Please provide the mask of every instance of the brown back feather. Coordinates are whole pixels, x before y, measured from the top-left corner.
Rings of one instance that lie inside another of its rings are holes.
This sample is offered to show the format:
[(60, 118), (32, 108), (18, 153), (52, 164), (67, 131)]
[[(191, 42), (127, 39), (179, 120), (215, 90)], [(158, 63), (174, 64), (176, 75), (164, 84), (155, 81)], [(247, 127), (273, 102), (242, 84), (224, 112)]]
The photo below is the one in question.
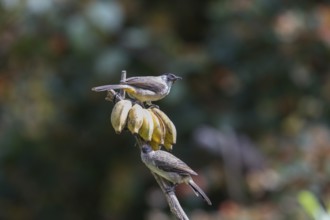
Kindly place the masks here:
[(125, 82), (122, 83), (125, 84), (137, 87), (142, 89), (146, 89), (152, 91), (156, 93), (159, 93), (166, 89), (166, 84), (165, 84), (157, 77), (151, 77), (148, 76), (144, 77), (133, 77), (127, 78)]

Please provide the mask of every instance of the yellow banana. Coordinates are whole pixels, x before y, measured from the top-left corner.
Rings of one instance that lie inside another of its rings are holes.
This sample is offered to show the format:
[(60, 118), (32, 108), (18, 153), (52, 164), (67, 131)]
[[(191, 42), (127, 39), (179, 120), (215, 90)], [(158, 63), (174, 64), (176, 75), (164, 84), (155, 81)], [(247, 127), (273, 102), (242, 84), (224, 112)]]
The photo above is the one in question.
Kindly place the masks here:
[(158, 143), (152, 140), (149, 142), (149, 143), (152, 148), (154, 151), (159, 150), (161, 149), (161, 145)]
[(144, 112), (142, 107), (138, 104), (134, 104), (132, 108), (130, 110), (128, 114), (128, 118), (127, 125), (128, 129), (130, 130), (132, 134), (137, 134), (139, 131), (143, 123), (144, 117)]
[(142, 126), (139, 131), (139, 135), (146, 141), (151, 141), (154, 129), (154, 125), (152, 116), (150, 112), (148, 110), (144, 109), (143, 110), (144, 115), (143, 119), (143, 123)]
[(172, 149), (172, 145), (176, 143), (177, 133), (175, 125), (173, 123), (164, 112), (157, 108), (152, 108), (151, 110), (156, 114), (163, 123), (165, 127), (166, 132), (165, 135), (164, 146), (167, 150), (171, 150)]
[(120, 100), (122, 101), (118, 101), (113, 108), (110, 119), (111, 121), (111, 123), (116, 133), (121, 133), (125, 126), (126, 126), (128, 113), (132, 106), (132, 102), (128, 100)]
[(163, 145), (164, 143), (165, 135), (165, 131), (166, 133), (165, 127), (161, 119), (158, 118), (153, 111), (149, 108), (148, 110), (150, 113), (151, 114), (154, 126), (154, 128), (152, 136), (152, 141), (159, 144)]

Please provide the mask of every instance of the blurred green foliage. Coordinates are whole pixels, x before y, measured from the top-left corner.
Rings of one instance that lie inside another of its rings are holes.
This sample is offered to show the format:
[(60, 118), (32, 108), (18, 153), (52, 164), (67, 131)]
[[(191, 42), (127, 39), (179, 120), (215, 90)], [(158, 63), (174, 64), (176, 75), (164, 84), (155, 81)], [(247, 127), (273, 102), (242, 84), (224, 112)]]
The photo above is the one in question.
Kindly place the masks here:
[(317, 197), (314, 196), (311, 192), (307, 191), (301, 191), (298, 195), (298, 200), (301, 205), (306, 211), (310, 216), (312, 218), (317, 220), (320, 219), (329, 219), (330, 217), (329, 213), (327, 212), (326, 207), (322, 207), (319, 202)]
[[(116, 135), (108, 121), (113, 103), (105, 102), (102, 94), (91, 93), (90, 87), (118, 82), (123, 69), (128, 70), (128, 76), (143, 75), (158, 75), (165, 72), (173, 72), (185, 79), (175, 84), (170, 95), (157, 103), (173, 120), (178, 130), (178, 142), (173, 153), (185, 161), (200, 174), (197, 180), (210, 196), (214, 205), (201, 210), (204, 203), (197, 198), (184, 186), (178, 188), (178, 196), (191, 219), (309, 219), (307, 215), (296, 199), (301, 190), (312, 190), (328, 207), (330, 202), (329, 178), (330, 170), (330, 140), (329, 117), (330, 85), (330, 4), (326, 1), (279, 1), (271, 0), (253, 1), (231, 0), (186, 1), (68, 0), (0, 0), (0, 219), (170, 219), (169, 210), (157, 188), (156, 182), (141, 162), (132, 136), (127, 133)], [(206, 141), (204, 145), (196, 141), (197, 129), (205, 125), (217, 130), (217, 141), (211, 143), (212, 135), (210, 130), (200, 137)], [(241, 136), (249, 137), (250, 144), (242, 140)], [(213, 151), (206, 147), (207, 143), (213, 146)], [(235, 178), (239, 184), (230, 185)], [(243, 161), (234, 164), (229, 161)]]

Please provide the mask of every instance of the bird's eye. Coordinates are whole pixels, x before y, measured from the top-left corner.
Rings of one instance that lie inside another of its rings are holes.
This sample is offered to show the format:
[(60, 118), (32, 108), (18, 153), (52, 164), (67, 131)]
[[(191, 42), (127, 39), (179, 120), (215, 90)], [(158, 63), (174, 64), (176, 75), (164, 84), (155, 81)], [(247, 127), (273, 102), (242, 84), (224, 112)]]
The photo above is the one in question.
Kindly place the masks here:
[(170, 73), (169, 75), (168, 73), (168, 78), (171, 79), (175, 79), (176, 77), (174, 74)]

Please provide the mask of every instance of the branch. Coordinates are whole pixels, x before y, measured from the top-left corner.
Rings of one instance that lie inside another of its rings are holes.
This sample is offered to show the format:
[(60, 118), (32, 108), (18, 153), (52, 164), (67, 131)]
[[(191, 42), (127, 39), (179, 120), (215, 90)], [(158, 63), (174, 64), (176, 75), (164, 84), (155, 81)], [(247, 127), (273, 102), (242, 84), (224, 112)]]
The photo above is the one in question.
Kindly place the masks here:
[[(181, 206), (175, 194), (175, 185), (153, 172), (151, 172), (156, 180), (162, 191), (166, 199), (172, 213), (180, 220), (189, 220), (189, 219), (184, 211)], [(121, 100), (125, 97), (125, 93), (123, 97), (122, 94), (117, 93), (113, 90), (109, 90), (105, 99), (112, 102), (116, 103), (116, 102)], [(140, 150), (141, 150), (142, 146), (147, 145), (151, 147), (149, 144), (136, 135), (135, 138)], [(123, 71), (122, 76), (122, 81), (126, 76), (126, 72)]]
[(171, 211), (178, 219), (183, 220), (189, 220), (189, 219), (184, 211), (181, 206), (175, 194), (174, 188), (173, 184), (169, 182), (155, 173), (153, 172), (151, 172), (159, 185), (162, 191), (165, 196)]
[[(121, 81), (121, 83), (125, 81), (126, 79), (126, 70), (122, 70), (121, 77), (120, 83)], [(120, 90), (120, 93), (121, 97), (125, 98), (125, 90)]]

